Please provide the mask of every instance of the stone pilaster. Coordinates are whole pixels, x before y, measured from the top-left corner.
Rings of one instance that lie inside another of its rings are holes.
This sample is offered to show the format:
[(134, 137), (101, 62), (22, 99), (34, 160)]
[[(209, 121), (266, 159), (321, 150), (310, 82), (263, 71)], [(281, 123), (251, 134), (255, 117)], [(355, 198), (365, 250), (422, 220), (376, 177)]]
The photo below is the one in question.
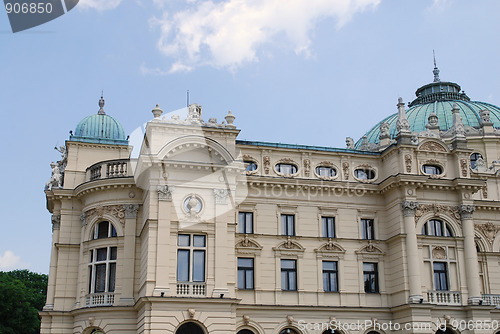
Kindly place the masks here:
[(57, 214), (53, 214), (51, 218), (52, 226), (52, 244), (50, 264), (49, 271), (46, 303), (43, 309), (46, 310), (54, 310), (55, 285), (57, 274), (58, 250), (55, 244), (59, 243), (59, 237), (60, 227), (61, 215)]
[(401, 205), (403, 212), (404, 225), (406, 236), (406, 248), (407, 266), (409, 285), (409, 303), (421, 303), (423, 299), (421, 288), (420, 263), (418, 253), (418, 249), (417, 236), (415, 226), (415, 212), (418, 207), (418, 203), (413, 201), (403, 201)]
[(125, 216), (124, 239), (124, 243), (122, 278), (122, 293), (119, 301), (119, 305), (134, 305), (133, 289), (135, 268), (134, 270), (135, 250), (135, 233), (137, 217), (137, 213), (139, 209), (139, 204), (127, 204), (123, 206)]
[(170, 236), (171, 231), (172, 201), (172, 194), (174, 190), (174, 186), (161, 185), (157, 187), (158, 199), (158, 216), (156, 262), (156, 284), (152, 295), (159, 296), (169, 296), (172, 292), (169, 286), (170, 284), (169, 278), (170, 272), (169, 263), (171, 254), (176, 254), (172, 251), (172, 247), (176, 247), (176, 240)]
[(482, 297), (480, 293), (480, 282), (478, 262), (476, 247), (474, 237), (474, 226), (472, 216), (475, 209), (475, 205), (462, 205), (459, 207), (459, 211), (461, 218), (464, 241), (465, 264), (467, 287), (468, 285), (468, 304), (477, 305), (482, 301)]
[(215, 209), (215, 218), (214, 216), (215, 224), (215, 285), (212, 296), (218, 298), (223, 294), (227, 297), (229, 297), (227, 268), (228, 264), (228, 261), (234, 261), (234, 259), (228, 259), (227, 242), (227, 222), (224, 220), (226, 215), (223, 214), (227, 211), (228, 199), (230, 191), (226, 189), (214, 189)]

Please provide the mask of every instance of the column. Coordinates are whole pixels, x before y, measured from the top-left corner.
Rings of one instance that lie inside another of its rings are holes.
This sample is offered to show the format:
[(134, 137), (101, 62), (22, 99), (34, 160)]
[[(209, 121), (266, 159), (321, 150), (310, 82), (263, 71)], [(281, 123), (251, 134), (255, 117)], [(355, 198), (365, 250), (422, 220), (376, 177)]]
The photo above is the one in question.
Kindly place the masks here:
[(421, 289), (420, 264), (418, 253), (417, 233), (415, 227), (415, 211), (418, 206), (418, 202), (404, 201), (402, 204), (404, 227), (406, 235), (406, 251), (407, 267), (409, 286), (409, 303), (421, 303), (423, 300)]
[(135, 234), (137, 217), (137, 213), (139, 208), (139, 204), (127, 204), (123, 206), (125, 213), (124, 244), (123, 259), (118, 258), (117, 261), (122, 261), (122, 286), (121, 297), (119, 301), (119, 305), (134, 305), (133, 287), (134, 285), (135, 261)]
[[(226, 248), (227, 246), (227, 222), (223, 220), (225, 212), (227, 208), (227, 202), (230, 190), (226, 189), (213, 189), (215, 200), (215, 216), (214, 214), (215, 227), (215, 286), (211, 297), (220, 297), (224, 295), (229, 298), (229, 292), (227, 284), (228, 277), (226, 272), (228, 265), (227, 261), (228, 261)], [(231, 261), (235, 261), (233, 258)]]
[(52, 239), (52, 244), (50, 264), (48, 280), (47, 293), (46, 303), (42, 310), (53, 310), (54, 308), (55, 290), (55, 286), (57, 274), (58, 250), (56, 245), (59, 241), (60, 223), (61, 215), (53, 214), (51, 219), (52, 221), (52, 230), (53, 234)]
[(169, 296), (172, 292), (169, 287), (170, 263), (171, 254), (175, 254), (176, 244), (173, 240), (171, 242), (170, 230), (172, 199), (173, 186), (163, 185), (157, 185), (158, 203), (158, 217), (156, 261), (156, 283), (153, 295), (158, 296)]
[(459, 208), (459, 212), (461, 217), (463, 234), (464, 236), (464, 245), (466, 278), (468, 289), (468, 304), (477, 305), (482, 301), (482, 297), (480, 293), (480, 283), (479, 270), (476, 247), (474, 237), (474, 227), (472, 217), (472, 215), (475, 210), (475, 205), (461, 205)]

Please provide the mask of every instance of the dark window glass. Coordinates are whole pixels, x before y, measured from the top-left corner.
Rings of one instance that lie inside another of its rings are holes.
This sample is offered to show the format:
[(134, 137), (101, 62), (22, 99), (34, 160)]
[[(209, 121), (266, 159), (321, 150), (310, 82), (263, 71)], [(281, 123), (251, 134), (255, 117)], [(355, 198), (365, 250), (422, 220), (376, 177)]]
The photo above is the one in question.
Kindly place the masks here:
[(193, 257), (193, 281), (196, 282), (204, 282), (205, 280), (205, 251), (201, 250), (194, 250)]
[(374, 230), (374, 220), (372, 219), (361, 219), (362, 229), (362, 239), (367, 240), (373, 240), (375, 239)]
[(371, 169), (356, 169), (355, 172), (355, 176), (359, 179), (361, 179), (370, 180), (375, 178), (375, 171)]
[(253, 171), (257, 170), (257, 164), (255, 162), (251, 161), (244, 161), (245, 169), (247, 171)]
[(366, 293), (378, 293), (379, 291), (378, 280), (378, 267), (377, 263), (363, 263), (364, 286), (364, 289)]
[(109, 234), (109, 223), (107, 222), (100, 222), (98, 225), (98, 234), (97, 238), (99, 239), (104, 238), (108, 238)]
[(106, 261), (107, 257), (107, 248), (99, 248), (101, 249), (97, 249), (97, 256), (96, 261)]
[(179, 234), (178, 237), (178, 246), (190, 246), (190, 235)]
[(97, 293), (105, 292), (106, 276), (106, 264), (97, 264), (99, 265), (95, 265), (96, 276), (95, 277), (95, 287), (94, 292)]
[(238, 258), (238, 289), (254, 289), (254, 258)]
[(297, 172), (297, 168), (296, 166), (292, 164), (287, 164), (281, 163), (276, 165), (276, 171), (283, 174), (287, 175), (294, 174)]
[(193, 240), (193, 246), (196, 247), (205, 247), (205, 241), (206, 239), (204, 235), (194, 235)]
[(449, 290), (448, 285), (448, 280), (447, 267), (446, 263), (442, 262), (435, 262), (433, 263), (434, 275), (435, 289), (438, 290)]
[(322, 221), (323, 237), (330, 238), (334, 238), (336, 237), (335, 224), (335, 218), (333, 217), (322, 217)]
[(296, 260), (281, 260), (281, 284), (282, 290), (289, 291), (293, 291), (297, 290), (297, 273)]
[(290, 236), (294, 236), (295, 234), (295, 224), (294, 220), (295, 216), (294, 215), (286, 214), (282, 214), (281, 217), (281, 227), (282, 235)]
[(236, 334), (256, 334), (250, 330), (246, 329), (245, 329), (238, 331), (238, 333)]
[(189, 250), (178, 250), (177, 267), (177, 281), (181, 281), (185, 282), (189, 281), (189, 261), (190, 263), (189, 254)]
[(110, 256), (110, 260), (116, 260), (117, 256), (117, 247), (111, 247), (110, 249), (111, 253)]
[(279, 334), (296, 334), (298, 333), (294, 330), (289, 328), (286, 328), (282, 330), (282, 332), (281, 330)]
[(324, 291), (329, 292), (338, 292), (338, 277), (337, 262), (335, 261), (323, 261), (323, 287)]
[(116, 263), (110, 263), (109, 265), (108, 284), (108, 291), (110, 292), (114, 292), (115, 290), (116, 269)]
[(442, 169), (440, 166), (434, 165), (424, 165), (423, 164), (422, 169), (425, 174), (435, 175), (439, 175), (442, 174)]
[(254, 233), (253, 232), (253, 213), (251, 212), (239, 212), (239, 233), (250, 234)]
[(336, 172), (335, 168), (323, 166), (319, 166), (317, 167), (316, 168), (316, 174), (320, 176), (321, 177), (332, 177), (336, 176), (337, 172)]

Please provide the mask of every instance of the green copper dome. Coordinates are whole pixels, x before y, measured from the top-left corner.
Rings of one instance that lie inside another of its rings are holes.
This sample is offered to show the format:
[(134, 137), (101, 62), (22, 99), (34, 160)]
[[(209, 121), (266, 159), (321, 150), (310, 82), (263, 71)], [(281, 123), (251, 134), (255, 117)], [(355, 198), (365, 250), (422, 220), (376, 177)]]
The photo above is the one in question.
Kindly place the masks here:
[[(420, 87), (415, 93), (417, 98), (409, 104), (409, 108), (405, 111), (410, 125), (411, 132), (420, 132), (425, 131), (429, 116), (433, 113), (437, 114), (440, 130), (445, 131), (452, 127), (453, 120), (452, 109), (454, 103), (456, 103), (459, 109), (459, 113), (465, 126), (470, 126), (479, 129), (481, 125), (479, 112), (486, 109), (490, 111), (490, 118), (495, 128), (500, 128), (500, 108), (494, 105), (488, 103), (473, 101), (463, 92), (458, 84), (450, 82), (441, 82), (438, 75), (440, 70), (434, 69), (435, 78), (433, 83)], [(396, 124), (399, 115), (396, 113), (387, 117), (377, 124), (365, 134), (369, 143), (379, 143), (380, 124), (385, 122), (389, 124), (389, 130), (391, 138), (395, 138), (397, 133)], [(361, 148), (362, 138), (355, 145), (356, 149)]]
[(86, 117), (78, 123), (74, 133), (70, 134), (70, 140), (74, 141), (103, 144), (107, 144), (128, 145), (128, 141), (126, 137), (122, 126), (117, 120), (110, 116), (105, 114), (103, 109), (104, 103), (102, 96), (99, 102), (100, 109), (98, 114), (91, 115)]

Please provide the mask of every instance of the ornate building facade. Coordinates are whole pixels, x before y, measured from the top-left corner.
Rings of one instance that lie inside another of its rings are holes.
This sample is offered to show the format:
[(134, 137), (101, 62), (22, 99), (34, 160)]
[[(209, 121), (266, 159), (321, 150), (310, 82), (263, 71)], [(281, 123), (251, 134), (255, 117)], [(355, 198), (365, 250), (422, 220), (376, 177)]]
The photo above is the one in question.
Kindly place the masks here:
[(83, 118), (60, 151), (63, 158), (52, 166), (52, 176), (46, 187), (47, 208), (52, 214), (53, 237), (47, 301), (42, 313), (42, 333), (64, 333), (287, 334), (341, 333), (345, 334), (422, 333), (499, 333), (500, 309), (500, 156), (500, 108), (471, 100), (456, 83), (440, 81), (438, 68), (434, 68), (434, 82), (417, 89), (416, 99), (407, 106), (399, 99), (396, 112), (379, 123), (356, 143), (348, 137), (347, 148), (337, 148), (240, 141), (231, 111), (220, 124), (213, 118), (203, 122), (201, 105), (189, 105), (186, 117), (166, 118), (158, 105), (153, 111), (154, 118), (147, 124), (138, 156), (131, 158), (131, 147), (119, 122), (104, 112), (104, 101), (101, 97), (99, 113)]

